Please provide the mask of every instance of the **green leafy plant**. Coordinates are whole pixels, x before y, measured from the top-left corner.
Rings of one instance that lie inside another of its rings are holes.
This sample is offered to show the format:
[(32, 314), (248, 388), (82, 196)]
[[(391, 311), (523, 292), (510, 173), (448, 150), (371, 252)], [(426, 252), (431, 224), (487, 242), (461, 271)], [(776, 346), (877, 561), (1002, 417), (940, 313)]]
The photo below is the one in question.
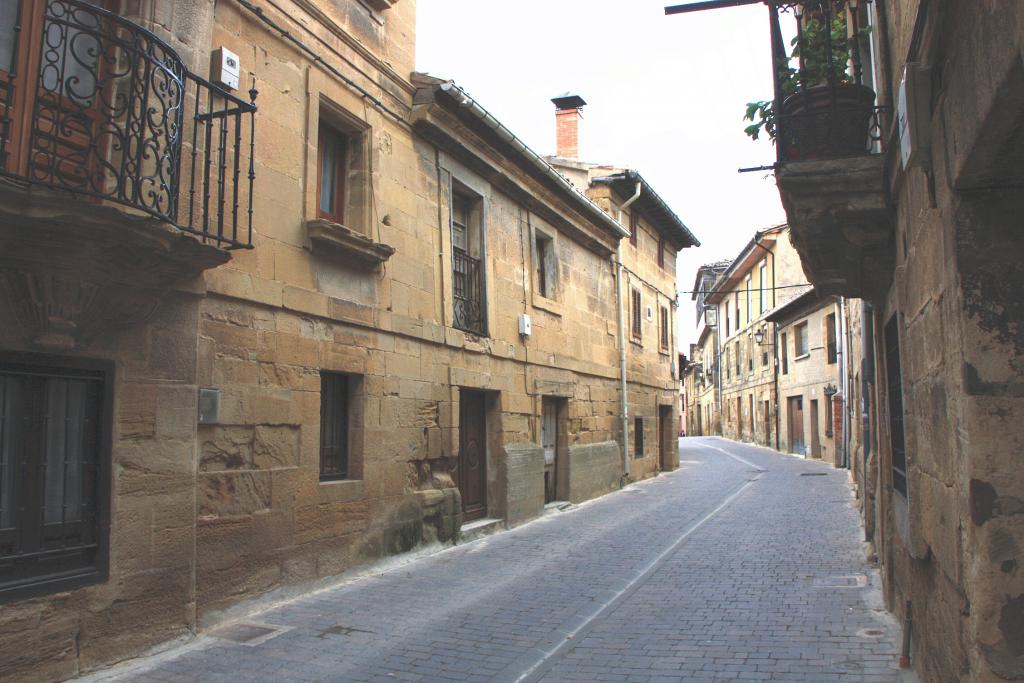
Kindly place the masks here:
[[(802, 29), (803, 43), (798, 36), (791, 41), (792, 52), (785, 66), (780, 67), (777, 75), (781, 88), (782, 100), (798, 91), (799, 86), (811, 87), (828, 83), (853, 83), (853, 77), (848, 73), (847, 68), (854, 42), (871, 30), (863, 27), (854, 37), (848, 36), (846, 13), (841, 11), (832, 19), (829, 32), (824, 30), (824, 21), (813, 17), (804, 21)], [(773, 100), (747, 102), (744, 119), (751, 122), (743, 131), (754, 140), (758, 139), (763, 130), (773, 141), (776, 137), (778, 114)], [(793, 63), (799, 64), (801, 55), (803, 67), (799, 69), (791, 67)], [(827, 52), (831, 46), (831, 55)]]

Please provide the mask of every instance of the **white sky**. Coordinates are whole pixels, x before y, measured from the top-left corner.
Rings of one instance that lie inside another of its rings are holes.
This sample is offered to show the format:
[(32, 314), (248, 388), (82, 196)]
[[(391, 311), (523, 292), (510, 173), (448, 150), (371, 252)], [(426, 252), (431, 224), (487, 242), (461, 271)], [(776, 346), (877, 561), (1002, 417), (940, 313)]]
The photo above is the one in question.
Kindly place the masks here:
[[(538, 154), (554, 154), (554, 108), (549, 98), (570, 90), (586, 99), (581, 126), (580, 156), (585, 161), (636, 168), (697, 236), (703, 246), (682, 251), (678, 266), (678, 289), (690, 290), (699, 264), (734, 257), (757, 229), (785, 221), (774, 179), (764, 172), (739, 174), (736, 169), (774, 163), (774, 148), (764, 140), (754, 144), (743, 132), (745, 102), (772, 96), (767, 8), (761, 4), (666, 17), (664, 6), (684, 3), (680, 0), (417, 0), (417, 69), (455, 81)], [(680, 350), (685, 352), (697, 334), (690, 294), (681, 294), (677, 331)]]

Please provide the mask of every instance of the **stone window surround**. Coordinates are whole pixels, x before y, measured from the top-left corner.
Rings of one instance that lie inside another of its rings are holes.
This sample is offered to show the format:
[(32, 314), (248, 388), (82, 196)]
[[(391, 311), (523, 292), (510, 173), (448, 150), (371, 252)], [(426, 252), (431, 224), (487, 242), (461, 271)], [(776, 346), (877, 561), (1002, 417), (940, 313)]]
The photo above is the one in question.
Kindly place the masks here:
[[(559, 248), (559, 238), (558, 231), (538, 217), (528, 213), (530, 254), (531, 264), (530, 270), (531, 276), (531, 306), (561, 317), (564, 311), (561, 299), (561, 268), (558, 256)], [(537, 273), (540, 257), (537, 247), (539, 239), (545, 239), (549, 241), (550, 254), (554, 262), (549, 270), (549, 292), (554, 296), (546, 296), (541, 293)]]
[[(361, 367), (348, 367), (342, 366), (320, 367), (322, 373), (345, 375), (347, 379), (348, 409), (348, 479), (319, 480), (318, 492), (320, 503), (337, 503), (361, 500), (365, 493), (364, 480), (364, 429), (360, 426), (365, 423), (364, 376)], [(317, 441), (317, 453), (319, 453), (320, 423), (314, 427)], [(315, 464), (319, 471), (319, 457)]]
[(318, 153), (319, 135), (322, 121), (346, 137), (348, 145), (348, 170), (345, 187), (344, 227), (356, 234), (372, 238), (373, 193), (371, 169), (379, 168), (380, 160), (372, 157), (380, 154), (374, 143), (374, 125), (379, 115), (374, 109), (365, 107), (355, 93), (342, 87), (327, 75), (311, 68), (307, 96), (307, 131), (304, 218), (307, 223), (319, 219), (319, 157)]
[[(792, 326), (793, 330), (794, 356), (792, 360), (795, 362), (806, 359), (810, 357), (810, 343), (807, 335), (809, 330), (808, 321), (804, 320)], [(802, 337), (806, 349), (803, 353), (799, 353), (799, 342)]]
[(451, 227), (451, 198), (453, 190), (472, 197), (479, 201), (479, 212), (481, 265), (483, 269), (483, 327), (484, 331), (492, 329), (491, 315), (495, 308), (493, 297), (493, 288), (489, 286), (488, 228), (491, 187), (487, 181), (442, 149), (439, 153), (438, 164), (441, 170), (441, 183), (438, 190), (441, 196), (441, 219), (440, 223), (442, 254), (443, 261), (446, 265), (441, 270), (444, 298), (444, 326), (455, 330), (454, 324), (453, 275), (451, 266), (453, 255), (453, 247)]

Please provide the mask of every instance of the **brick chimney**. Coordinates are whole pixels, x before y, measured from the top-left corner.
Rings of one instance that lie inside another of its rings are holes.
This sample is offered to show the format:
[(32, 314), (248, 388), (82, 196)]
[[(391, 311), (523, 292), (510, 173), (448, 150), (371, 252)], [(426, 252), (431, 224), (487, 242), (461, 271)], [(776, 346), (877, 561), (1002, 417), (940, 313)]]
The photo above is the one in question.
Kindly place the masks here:
[(580, 109), (587, 104), (580, 96), (569, 93), (566, 93), (551, 99), (556, 107), (556, 156), (569, 159), (579, 159), (579, 121), (581, 117)]

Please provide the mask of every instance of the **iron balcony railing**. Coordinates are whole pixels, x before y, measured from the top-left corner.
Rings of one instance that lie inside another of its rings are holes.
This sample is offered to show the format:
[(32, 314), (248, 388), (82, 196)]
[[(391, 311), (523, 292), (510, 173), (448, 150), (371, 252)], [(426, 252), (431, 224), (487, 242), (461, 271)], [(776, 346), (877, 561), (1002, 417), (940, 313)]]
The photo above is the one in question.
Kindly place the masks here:
[[(862, 155), (881, 150), (881, 109), (870, 86), (870, 53), (868, 36), (867, 11), (873, 0), (769, 0), (774, 78), (774, 100), (762, 104), (772, 107), (766, 117), (768, 126), (773, 127), (779, 161), (826, 159)], [(796, 34), (787, 50), (783, 37), (780, 18), (786, 14), (794, 20)]]
[[(189, 72), (176, 52), (152, 33), (126, 19), (82, 0), (20, 0), (9, 69), (0, 69), (0, 174), (36, 184), (126, 206), (167, 222), (206, 241), (228, 249), (252, 246), (255, 87), (248, 102)], [(38, 25), (37, 13), (42, 17), (41, 29), (30, 33), (24, 27)]]
[(481, 261), (469, 255), (458, 247), (453, 252), (453, 281), (454, 325), (459, 329), (478, 335), (485, 335), (484, 314), (484, 300), (483, 273)]

